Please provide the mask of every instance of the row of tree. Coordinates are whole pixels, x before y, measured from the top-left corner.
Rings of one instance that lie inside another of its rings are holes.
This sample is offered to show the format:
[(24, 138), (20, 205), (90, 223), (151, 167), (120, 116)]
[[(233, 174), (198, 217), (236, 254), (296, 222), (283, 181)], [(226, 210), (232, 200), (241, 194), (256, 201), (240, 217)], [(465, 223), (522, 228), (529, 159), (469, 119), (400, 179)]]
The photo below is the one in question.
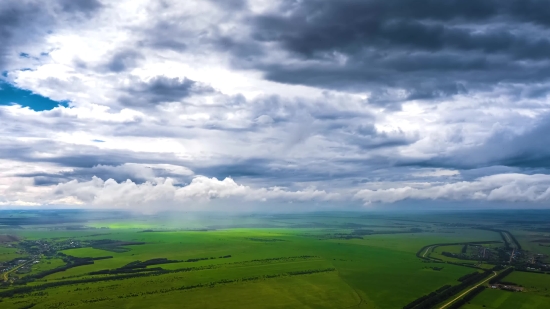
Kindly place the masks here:
[(164, 271), (164, 269), (160, 267), (156, 267), (152, 268), (135, 268), (137, 269), (129, 268), (120, 268), (108, 270), (109, 269), (90, 272), (87, 274), (92, 275), (105, 275), (126, 274), (134, 273), (155, 272), (159, 272)]
[(489, 281), (490, 284), (494, 284), (499, 282), (512, 272), (514, 271), (514, 268), (509, 268), (505, 270), (501, 272), (501, 273), (494, 277), (490, 280)]
[(426, 309), (431, 308), (435, 305), (447, 299), (463, 290), (469, 286), (487, 277), (490, 273), (490, 271), (485, 271), (485, 272), (470, 276), (464, 279), (460, 284), (444, 289), (439, 289), (427, 295), (425, 295), (403, 307), (403, 309)]
[(447, 308), (452, 309), (457, 309), (461, 307), (466, 304), (476, 296), (485, 290), (485, 286), (478, 286), (467, 294), (462, 298), (452, 304)]
[[(182, 261), (185, 262), (196, 262), (206, 260), (211, 260), (216, 259), (216, 257), (204, 257), (202, 258), (193, 258)], [(230, 255), (224, 255), (217, 258), (230, 258), (232, 256)]]
[(509, 234), (508, 235), (514, 243), (517, 249), (521, 250), (522, 248), (519, 242), (515, 237), (513, 234), (506, 230), (501, 229), (497, 229), (480, 227), (476, 229), (485, 230), (496, 232), (501, 234), (501, 237), (505, 243), (505, 245), (508, 249), (510, 246), (510, 245), (505, 234)]
[[(222, 266), (219, 265), (203, 265), (205, 266), (182, 268), (174, 270), (165, 270), (161, 268), (157, 270), (145, 272), (116, 274), (106, 277), (96, 277), (80, 279), (59, 281), (55, 282), (49, 282), (44, 284), (31, 286), (26, 286), (3, 291), (0, 291), (0, 298), (5, 297), (11, 297), (18, 294), (28, 293), (42, 290), (53, 287), (77, 284), (86, 283), (107, 281), (122, 280), (140, 277), (152, 276), (156, 276), (169, 273), (174, 273), (196, 271), (217, 268)], [(272, 258), (230, 263), (228, 264), (243, 264), (247, 262), (257, 262), (303, 258), (310, 258), (315, 256), (298, 256), (294, 257)], [(330, 269), (306, 271), (284, 274), (287, 275), (299, 275), (327, 271), (333, 271), (334, 267)]]
[(127, 298), (138, 297), (148, 295), (167, 293), (174, 291), (188, 290), (206, 287), (210, 287), (211, 288), (221, 284), (226, 284), (238, 282), (246, 282), (267, 279), (277, 278), (285, 276), (293, 276), (311, 274), (335, 271), (335, 268), (327, 268), (325, 269), (316, 269), (300, 271), (296, 271), (278, 274), (265, 275), (235, 279), (224, 279), (217, 281), (192, 285), (177, 287), (167, 288), (156, 290), (140, 292), (136, 292), (118, 296), (118, 298)]
[(487, 244), (502, 243), (499, 241), (478, 241), (474, 242), (470, 242), (450, 243), (441, 243), (429, 245), (422, 247), (416, 254), (417, 257), (426, 260), (430, 260), (430, 258), (424, 257), (423, 256), (427, 249), (431, 247), (435, 248), (441, 246), (465, 245), (476, 245)]
[(182, 261), (176, 260), (170, 260), (166, 258), (154, 258), (156, 259), (152, 259), (144, 261), (139, 261), (139, 260), (131, 262), (119, 268), (120, 269), (130, 269), (141, 268), (145, 268), (148, 266), (155, 265), (173, 263), (177, 263)]
[(61, 266), (48, 270), (43, 271), (35, 274), (25, 276), (16, 283), (19, 284), (25, 284), (34, 280), (43, 278), (49, 275), (60, 272), (65, 271), (72, 268), (81, 266), (94, 264), (94, 260), (96, 260), (112, 258), (112, 256), (96, 258), (91, 258), (87, 257), (81, 258), (68, 255), (61, 253), (57, 254), (63, 259), (63, 261), (68, 264)]
[(475, 271), (477, 272), (470, 273), (463, 276), (458, 279), (459, 282), (461, 282), (471, 277), (475, 276), (479, 274), (479, 272)]

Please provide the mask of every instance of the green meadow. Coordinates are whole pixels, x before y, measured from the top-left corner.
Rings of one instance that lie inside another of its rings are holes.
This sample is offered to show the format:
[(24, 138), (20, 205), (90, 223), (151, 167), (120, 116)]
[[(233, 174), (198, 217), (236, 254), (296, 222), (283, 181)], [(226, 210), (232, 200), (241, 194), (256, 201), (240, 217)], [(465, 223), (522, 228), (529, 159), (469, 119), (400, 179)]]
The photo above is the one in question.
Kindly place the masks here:
[(550, 308), (550, 298), (541, 296), (527, 292), (513, 292), (487, 289), (477, 296), (468, 304), (462, 307), (464, 309), (479, 309), (483, 308), (492, 309), (545, 309)]
[(505, 281), (524, 287), (524, 292), (514, 292), (490, 289), (487, 289), (475, 298), (467, 305), (462, 308), (467, 309), (487, 308), (492, 309), (539, 309), (550, 308), (550, 275), (546, 274), (532, 273), (516, 271), (505, 277)]
[(13, 248), (5, 247), (0, 246), (0, 262), (7, 261), (17, 258), (22, 256), (22, 255), (17, 253), (17, 250)]
[[(346, 215), (309, 216), (289, 215), (264, 218), (210, 218), (177, 228), (176, 223), (158, 218), (143, 218), (104, 222), (100, 220), (81, 226), (66, 224), (67, 229), (29, 226), (17, 231), (16, 235), (28, 243), (47, 241), (49, 246), (77, 246), (34, 257), (29, 273), (9, 275), (16, 279), (35, 275), (35, 279), (20, 283), (16, 280), (4, 284), (0, 290), (2, 308), (284, 308), (345, 308), (390, 309), (399, 308), (446, 285), (457, 285), (459, 278), (474, 271), (494, 267), (489, 264), (474, 266), (475, 261), (463, 261), (443, 256), (442, 252), (460, 253), (465, 242), (496, 242), (487, 246), (501, 246), (502, 236), (494, 231), (475, 229), (449, 223), (445, 217), (442, 223), (434, 223), (434, 218), (413, 219), (385, 216), (374, 218)], [(526, 286), (526, 292), (516, 293), (493, 290), (484, 291), (463, 308), (549, 308), (550, 275), (544, 275), (515, 272), (505, 279)], [(419, 258), (417, 254), (424, 247), (443, 243), (426, 252), (430, 259)], [(14, 254), (14, 249), (0, 246), (0, 254)], [(55, 272), (66, 264), (74, 266)], [(15, 290), (13, 295), (1, 294)]]
[[(186, 299), (186, 307), (197, 308), (204, 306), (215, 308), (227, 308), (230, 303), (266, 308), (342, 308), (354, 306), (358, 308), (397, 308), (446, 284), (454, 284), (459, 277), (470, 272), (468, 268), (448, 264), (438, 271), (431, 269), (432, 264), (424, 263), (415, 256), (416, 251), (424, 245), (448, 239), (445, 234), (422, 237), (415, 235), (377, 235), (369, 238), (352, 240), (318, 239), (309, 236), (313, 231), (306, 229), (232, 229), (219, 231), (138, 232), (118, 230), (108, 237), (116, 240), (146, 242), (142, 245), (125, 246), (126, 252), (114, 252), (91, 248), (84, 248), (64, 250), (65, 254), (80, 257), (114, 256), (110, 259), (96, 261), (91, 265), (80, 266), (47, 276), (32, 285), (102, 276), (88, 274), (93, 271), (118, 268), (134, 261), (164, 258), (181, 261), (198, 258), (231, 255), (230, 258), (174, 263), (163, 265), (163, 269), (172, 270), (195, 267), (199, 270), (180, 273), (170, 273), (157, 276), (132, 278), (127, 280), (86, 283), (49, 288), (44, 293), (36, 292), (21, 298), (3, 299), (2, 308), (18, 308), (25, 304), (37, 304), (32, 308), (52, 308), (59, 305), (69, 308), (97, 308), (100, 302), (102, 308), (120, 308), (123, 303), (125, 308), (150, 308), (153, 303), (168, 308), (180, 306), (178, 299)], [(209, 284), (215, 282), (214, 286), (190, 290), (151, 294), (143, 297), (122, 298), (131, 293), (146, 293), (164, 288)], [(288, 273), (321, 269), (332, 269), (325, 272), (294, 276)], [(227, 284), (217, 283), (226, 280), (240, 280), (259, 276), (257, 280), (232, 282)], [(269, 275), (282, 275), (274, 278), (261, 278)], [(214, 268), (200, 269), (201, 265)], [(275, 258), (291, 258), (279, 260), (268, 260)], [(291, 257), (309, 256), (307, 259)], [(65, 299), (68, 292), (72, 300)], [(403, 291), (395, 296), (395, 290)]]

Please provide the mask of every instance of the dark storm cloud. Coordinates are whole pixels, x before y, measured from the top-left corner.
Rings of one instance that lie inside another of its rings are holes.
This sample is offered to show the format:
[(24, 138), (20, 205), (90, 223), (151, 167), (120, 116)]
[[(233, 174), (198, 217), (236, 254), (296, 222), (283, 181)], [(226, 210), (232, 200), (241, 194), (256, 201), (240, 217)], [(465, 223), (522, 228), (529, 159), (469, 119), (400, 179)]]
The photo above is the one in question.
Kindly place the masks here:
[(142, 81), (138, 81), (130, 86), (127, 90), (128, 95), (125, 96), (120, 99), (124, 105), (137, 106), (141, 106), (152, 105), (165, 102), (177, 102), (189, 96), (216, 92), (212, 87), (211, 87), (189, 79), (187, 78), (171, 78), (163, 76), (158, 76), (151, 79), (146, 82)]
[[(482, 160), (480, 164), (500, 165), (523, 168), (543, 168), (550, 169), (550, 140), (550, 114), (541, 119), (529, 130), (521, 134), (513, 133), (508, 130), (503, 130), (496, 133), (479, 149), (471, 149), (479, 153), (478, 160)], [(476, 163), (476, 158), (472, 160)]]
[(381, 87), (405, 89), (409, 94), (401, 100), (440, 98), (479, 89), (487, 89), (499, 83), (526, 83), (548, 79), (550, 75), (550, 42), (548, 38), (550, 22), (550, 7), (546, 1), (490, 0), (389, 0), (357, 0), (327, 1), (307, 0), (303, 1), (285, 1), (277, 12), (250, 17), (252, 37), (256, 42), (269, 42), (277, 44), (292, 55), (294, 61), (282, 61), (272, 62), (255, 56), (253, 50), (235, 52), (237, 65), (263, 70), (266, 78), (278, 82), (359, 91), (372, 90)]
[(411, 166), (468, 169), (484, 169), (493, 167), (512, 168), (526, 171), (533, 170), (541, 172), (550, 170), (550, 134), (550, 115), (546, 115), (533, 124), (530, 124), (531, 128), (521, 133), (514, 132), (509, 128), (505, 128), (498, 130), (494, 133), (485, 141), (478, 145), (460, 148), (445, 155), (441, 155), (427, 160), (415, 160), (404, 158), (395, 159), (396, 165)]

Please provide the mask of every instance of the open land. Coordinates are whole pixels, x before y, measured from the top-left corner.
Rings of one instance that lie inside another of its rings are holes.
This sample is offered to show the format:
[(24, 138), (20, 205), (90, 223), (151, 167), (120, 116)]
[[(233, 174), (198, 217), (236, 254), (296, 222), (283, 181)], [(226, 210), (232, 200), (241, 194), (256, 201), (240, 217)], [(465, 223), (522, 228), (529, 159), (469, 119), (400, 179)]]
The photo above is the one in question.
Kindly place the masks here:
[[(4, 308), (372, 308), (466, 308), (550, 308), (550, 270), (547, 250), (550, 239), (550, 212), (525, 212), (521, 214), (497, 212), (426, 213), (411, 215), (392, 213), (340, 213), (229, 215), (187, 214), (131, 215), (119, 212), (51, 211), (0, 211), (1, 233), (6, 240), (0, 244), (0, 305)], [(523, 288), (521, 292), (505, 290), (506, 284)]]

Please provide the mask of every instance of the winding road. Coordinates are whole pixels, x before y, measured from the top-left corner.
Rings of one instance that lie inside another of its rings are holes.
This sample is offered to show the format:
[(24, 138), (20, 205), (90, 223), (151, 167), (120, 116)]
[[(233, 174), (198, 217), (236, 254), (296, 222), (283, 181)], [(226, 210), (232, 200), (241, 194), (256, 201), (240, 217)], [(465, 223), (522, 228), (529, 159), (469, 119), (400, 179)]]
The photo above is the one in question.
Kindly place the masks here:
[(428, 252), (433, 246), (431, 246), (427, 248), (422, 257), (426, 257), (425, 256)]
[(7, 282), (9, 279), (9, 274), (28, 264), (33, 262), (33, 260), (31, 260), (19, 265), (8, 271), (3, 273), (3, 278), (4, 282)]

